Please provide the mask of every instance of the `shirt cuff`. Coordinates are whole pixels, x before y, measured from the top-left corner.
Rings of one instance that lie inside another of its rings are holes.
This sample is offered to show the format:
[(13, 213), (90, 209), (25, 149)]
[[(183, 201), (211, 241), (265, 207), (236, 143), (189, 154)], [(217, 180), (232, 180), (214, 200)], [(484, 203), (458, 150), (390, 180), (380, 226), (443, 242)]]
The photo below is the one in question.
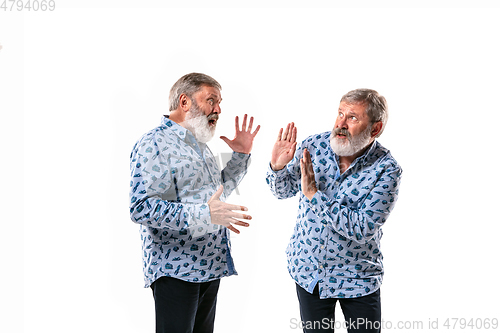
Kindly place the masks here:
[(310, 207), (314, 214), (320, 217), (327, 208), (325, 204), (324, 203), (325, 200), (323, 200), (324, 194), (320, 191), (318, 190), (314, 195), (311, 200), (304, 196), (307, 205)]
[(276, 171), (272, 169), (271, 164), (269, 161), (268, 170), (268, 174), (277, 178), (281, 176), (286, 173), (287, 166), (281, 169)]
[(251, 157), (251, 153), (247, 154), (238, 152), (234, 152), (233, 150), (233, 155), (235, 155), (240, 159), (245, 160), (250, 158)]

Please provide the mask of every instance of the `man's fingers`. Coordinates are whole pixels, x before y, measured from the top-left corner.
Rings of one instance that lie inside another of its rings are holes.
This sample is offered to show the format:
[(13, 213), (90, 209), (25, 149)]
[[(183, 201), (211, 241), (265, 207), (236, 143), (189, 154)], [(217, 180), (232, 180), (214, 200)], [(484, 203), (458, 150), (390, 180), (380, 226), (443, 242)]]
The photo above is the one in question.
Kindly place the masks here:
[[(248, 132), (251, 132), (253, 124), (254, 118), (255, 117), (251, 117), (249, 122), (248, 129), (247, 128)], [(245, 116), (246, 118), (246, 115)]]
[(239, 126), (239, 118), (237, 115), (235, 118), (235, 128), (236, 132), (239, 132), (240, 131)]
[(224, 189), (222, 185), (221, 185), (208, 202), (210, 208), (210, 212), (212, 219), (212, 223), (225, 226), (233, 232), (238, 234), (241, 232), (233, 226), (233, 224), (238, 226), (247, 227), (250, 225), (244, 220), (250, 220), (253, 218), (249, 215), (242, 212), (245, 212), (249, 210), (245, 206), (229, 204), (219, 200), (220, 195), (222, 194)]
[(235, 219), (239, 219), (250, 220), (253, 218), (249, 215), (245, 214), (237, 213), (233, 211), (232, 210), (231, 218)]
[(291, 142), (296, 142), (297, 132), (297, 128), (295, 127), (293, 127), (291, 139)]
[(245, 114), (243, 120), (242, 127), (242, 131), (245, 131), (246, 130), (247, 118), (247, 114)]
[(310, 154), (306, 147), (303, 153), (304, 161), (307, 165), (308, 164), (311, 162)]
[(302, 181), (302, 185), (303, 185), (309, 181), (309, 176), (305, 161), (303, 160), (305, 159), (301, 159), (300, 161), (301, 177)]
[(225, 136), (221, 136), (220, 139), (222, 139), (225, 143), (229, 145), (229, 144), (231, 140)]
[(260, 129), (261, 126), (259, 124), (256, 129), (256, 130), (251, 134), (255, 137)]
[(304, 148), (303, 158), (300, 159), (300, 165), (302, 177), (312, 177), (313, 173), (314, 173), (313, 169), (310, 155), (306, 148), (305, 150)]
[(244, 227), (249, 227), (249, 223), (248, 223), (241, 221), (235, 219), (234, 221), (230, 222), (230, 224), (226, 227), (237, 234), (241, 233), (240, 232), (240, 231), (233, 226), (233, 224), (236, 225)]
[(239, 230), (235, 228), (231, 225), (227, 226), (228, 229), (236, 233), (237, 234), (241, 233), (240, 232)]
[(245, 206), (230, 204), (223, 202), (220, 203), (222, 204), (224, 209), (232, 211), (248, 211), (248, 207), (247, 209)]
[(278, 141), (284, 141), (295, 142), (296, 140), (297, 131), (295, 127), (293, 121), (292, 123), (288, 123), (284, 131), (281, 127), (278, 137)]
[(231, 223), (233, 224), (244, 227), (249, 227), (250, 224), (246, 222), (237, 220), (236, 220), (233, 222)]
[(282, 138), (283, 141), (287, 141), (288, 140), (288, 136), (290, 128), (290, 124), (287, 124), (286, 128), (285, 129), (284, 134)]
[(295, 129), (295, 127), (293, 122), (289, 124), (290, 128), (289, 129), (288, 137), (288, 141), (293, 142), (294, 140), (294, 134), (293, 136)]
[(306, 168), (307, 166), (308, 171), (312, 169), (312, 162), (310, 152), (309, 152), (306, 147), (304, 150), (303, 156), (305, 164)]

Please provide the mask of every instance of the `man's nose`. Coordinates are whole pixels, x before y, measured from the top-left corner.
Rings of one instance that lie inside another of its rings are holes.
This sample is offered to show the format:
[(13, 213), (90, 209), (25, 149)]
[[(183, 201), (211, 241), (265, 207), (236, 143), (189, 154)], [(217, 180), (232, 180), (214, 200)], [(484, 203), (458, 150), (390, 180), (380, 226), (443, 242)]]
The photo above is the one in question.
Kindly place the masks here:
[(347, 124), (344, 118), (340, 119), (338, 119), (336, 124), (336, 128), (347, 129)]
[(221, 108), (219, 104), (217, 103), (216, 103), (213, 110), (214, 113), (221, 114)]

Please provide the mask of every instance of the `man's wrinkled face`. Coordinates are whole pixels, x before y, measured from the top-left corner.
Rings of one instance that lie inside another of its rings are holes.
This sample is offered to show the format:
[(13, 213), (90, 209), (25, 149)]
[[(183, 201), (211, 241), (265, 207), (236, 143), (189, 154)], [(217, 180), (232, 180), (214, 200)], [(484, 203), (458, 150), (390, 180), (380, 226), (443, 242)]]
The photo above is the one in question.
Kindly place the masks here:
[(219, 89), (207, 86), (202, 86), (200, 90), (194, 94), (191, 100), (191, 106), (186, 116), (185, 122), (187, 127), (199, 142), (205, 143), (212, 139), (214, 135), (218, 119), (221, 112), (220, 104), (222, 100)]
[(353, 104), (345, 102), (341, 102), (339, 108), (337, 117), (334, 128), (332, 131), (330, 141), (333, 151), (340, 156), (350, 156), (354, 155), (369, 145), (372, 139), (371, 131), (372, 125), (366, 112), (366, 104)]

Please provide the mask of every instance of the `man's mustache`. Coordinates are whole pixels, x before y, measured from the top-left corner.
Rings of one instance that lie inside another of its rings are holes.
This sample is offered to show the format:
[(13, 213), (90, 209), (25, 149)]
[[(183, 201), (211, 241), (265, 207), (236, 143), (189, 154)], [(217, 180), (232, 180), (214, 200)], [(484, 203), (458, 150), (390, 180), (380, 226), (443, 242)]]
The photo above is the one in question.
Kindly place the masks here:
[(346, 130), (348, 129), (340, 128), (335, 128), (333, 131), (334, 136), (335, 136), (339, 134), (345, 135), (350, 142), (351, 137), (350, 133)]
[(212, 113), (207, 116), (207, 117), (209, 121), (212, 120), (218, 120), (219, 118), (218, 114), (216, 113)]

